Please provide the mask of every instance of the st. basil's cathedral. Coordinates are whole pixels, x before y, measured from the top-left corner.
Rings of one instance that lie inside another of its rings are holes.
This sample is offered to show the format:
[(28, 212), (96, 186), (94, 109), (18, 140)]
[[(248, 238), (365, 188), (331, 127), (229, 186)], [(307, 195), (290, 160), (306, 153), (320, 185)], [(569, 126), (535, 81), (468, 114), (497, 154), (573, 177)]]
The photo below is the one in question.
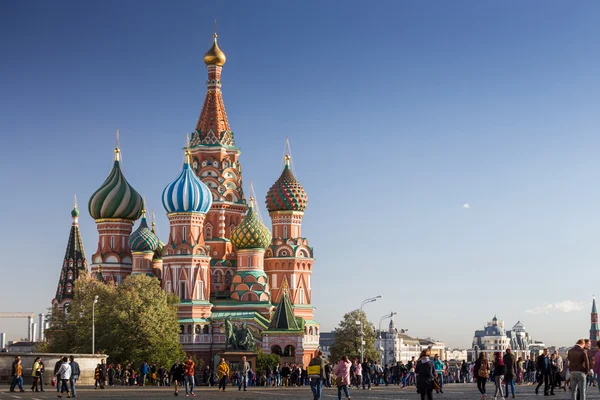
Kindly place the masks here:
[[(302, 235), (302, 221), (307, 204), (307, 195), (290, 168), (288, 154), (283, 172), (267, 193), (266, 204), (272, 223), (271, 233), (258, 217), (254, 198), (246, 199), (243, 192), (240, 150), (236, 145), (227, 117), (221, 91), (221, 73), (227, 58), (218, 45), (215, 33), (212, 48), (203, 56), (208, 72), (206, 97), (195, 129), (189, 138), (182, 170), (162, 191), (162, 203), (170, 223), (169, 235), (165, 243), (157, 237), (153, 220), (148, 226), (143, 198), (126, 179), (121, 169), (119, 144), (115, 148), (113, 168), (106, 180), (92, 195), (88, 204), (89, 213), (96, 222), (99, 236), (97, 251), (92, 255), (91, 274), (104, 281), (118, 284), (130, 274), (145, 274), (158, 277), (163, 289), (181, 299), (178, 310), (180, 340), (184, 351), (210, 364), (214, 356), (225, 349), (225, 319), (235, 325), (249, 327), (257, 340), (256, 346), (266, 352), (280, 354), (283, 360), (307, 365), (319, 346), (319, 325), (313, 318), (311, 279), (313, 263), (313, 249)], [(89, 273), (78, 225), (79, 211), (76, 204), (72, 214), (72, 227), (53, 307), (64, 308), (73, 298), (73, 285), (78, 276)]]

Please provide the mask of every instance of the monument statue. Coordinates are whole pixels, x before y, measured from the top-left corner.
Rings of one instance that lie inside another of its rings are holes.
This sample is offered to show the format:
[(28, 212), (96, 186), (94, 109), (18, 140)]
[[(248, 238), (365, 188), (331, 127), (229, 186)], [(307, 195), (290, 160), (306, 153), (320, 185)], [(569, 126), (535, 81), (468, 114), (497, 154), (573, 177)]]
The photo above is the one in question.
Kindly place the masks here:
[(256, 344), (252, 333), (246, 323), (242, 323), (240, 328), (237, 328), (231, 321), (231, 317), (229, 316), (224, 319), (225, 331), (225, 349), (226, 351), (230, 345), (233, 350), (251, 351), (255, 349)]

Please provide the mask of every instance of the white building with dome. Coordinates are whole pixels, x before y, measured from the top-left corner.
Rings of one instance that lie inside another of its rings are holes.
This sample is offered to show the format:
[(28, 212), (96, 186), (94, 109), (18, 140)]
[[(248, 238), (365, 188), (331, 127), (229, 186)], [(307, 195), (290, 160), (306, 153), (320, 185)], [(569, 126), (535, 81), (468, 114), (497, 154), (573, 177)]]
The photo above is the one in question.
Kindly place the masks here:
[(473, 339), (472, 348), (469, 352), (469, 359), (473, 361), (478, 357), (481, 352), (485, 353), (488, 359), (493, 359), (494, 353), (499, 352), (504, 353), (508, 347), (517, 358), (522, 356), (524, 360), (529, 353), (529, 348), (533, 341), (527, 332), (523, 323), (519, 321), (513, 326), (511, 330), (506, 331), (504, 321), (499, 320), (495, 317), (481, 330), (476, 330)]

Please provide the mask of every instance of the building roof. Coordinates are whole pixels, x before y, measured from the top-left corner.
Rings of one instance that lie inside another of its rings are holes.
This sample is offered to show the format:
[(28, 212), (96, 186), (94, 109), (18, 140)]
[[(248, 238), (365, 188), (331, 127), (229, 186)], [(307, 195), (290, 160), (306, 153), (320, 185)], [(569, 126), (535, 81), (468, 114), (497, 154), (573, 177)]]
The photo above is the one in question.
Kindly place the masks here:
[(55, 299), (57, 303), (61, 303), (67, 299), (73, 299), (73, 292), (74, 282), (82, 275), (88, 275), (88, 267), (80, 231), (78, 224), (78, 217), (79, 213), (76, 202), (71, 213), (72, 221), (69, 237), (56, 293)]
[(136, 220), (140, 218), (142, 211), (142, 197), (128, 182), (123, 174), (120, 165), (120, 151), (118, 145), (115, 149), (115, 158), (111, 172), (99, 189), (97, 189), (91, 197), (88, 203), (88, 209), (90, 214), (95, 220), (108, 218), (115, 219)]
[[(250, 206), (246, 215), (240, 224), (234, 228), (230, 235), (230, 239), (233, 244), (238, 250), (247, 249), (265, 249), (271, 242), (271, 234), (267, 227), (259, 220), (252, 206)], [(252, 197), (250, 200), (252, 204)]]
[(186, 148), (186, 159), (179, 175), (164, 188), (162, 195), (162, 200), (163, 206), (167, 213), (184, 213), (193, 212), (205, 214), (208, 212), (212, 204), (213, 198), (212, 194), (208, 186), (199, 179), (191, 168), (189, 163), (191, 158), (189, 152)]
[(283, 294), (273, 316), (269, 325), (268, 330), (287, 331), (297, 331), (301, 330), (301, 329), (297, 322), (293, 312), (293, 308), (290, 301), (287, 291), (283, 291)]
[(289, 156), (286, 155), (286, 164), (282, 173), (278, 179), (269, 190), (266, 197), (266, 204), (269, 212), (278, 211), (297, 211), (302, 212), (306, 209), (308, 202), (307, 196), (302, 186), (297, 180), (290, 169), (289, 162)]

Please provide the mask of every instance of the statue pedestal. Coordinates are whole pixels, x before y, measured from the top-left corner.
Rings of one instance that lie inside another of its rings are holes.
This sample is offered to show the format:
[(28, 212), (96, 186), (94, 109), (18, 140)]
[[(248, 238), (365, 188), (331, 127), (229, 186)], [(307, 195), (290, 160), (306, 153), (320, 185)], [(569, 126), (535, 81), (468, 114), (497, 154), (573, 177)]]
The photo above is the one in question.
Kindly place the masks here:
[(219, 352), (218, 354), (221, 359), (225, 358), (226, 362), (229, 366), (231, 371), (233, 372), (237, 370), (238, 364), (242, 361), (242, 357), (246, 356), (247, 360), (245, 361), (249, 362), (251, 369), (256, 373), (257, 352), (253, 351), (232, 350), (228, 351)]

